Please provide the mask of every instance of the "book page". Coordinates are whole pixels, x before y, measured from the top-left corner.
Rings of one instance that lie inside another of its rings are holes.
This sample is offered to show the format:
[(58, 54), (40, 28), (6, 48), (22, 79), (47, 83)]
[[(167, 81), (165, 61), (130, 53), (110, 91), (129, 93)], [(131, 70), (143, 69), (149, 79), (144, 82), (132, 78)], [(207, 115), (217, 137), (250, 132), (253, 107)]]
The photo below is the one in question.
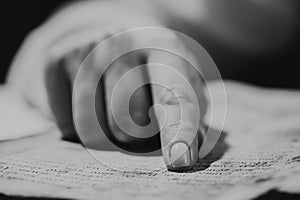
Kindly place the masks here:
[[(280, 188), (282, 183), (291, 177), (300, 176), (300, 144), (291, 145), (283, 144), (250, 152), (242, 149), (233, 149), (226, 151), (223, 156), (211, 154), (198, 162), (197, 166), (192, 170), (186, 173), (169, 172), (163, 165), (161, 157), (147, 157), (131, 156), (116, 152), (98, 152), (107, 160), (114, 160), (124, 167), (129, 172), (120, 172), (107, 168), (92, 158), (86, 150), (79, 145), (57, 140), (48, 144), (46, 139), (43, 145), (37, 145), (33, 148), (29, 146), (16, 149), (12, 152), (0, 152), (0, 192), (10, 195), (58, 197), (77, 199), (96, 199), (100, 197), (115, 197), (125, 199), (155, 198), (160, 199), (180, 199), (184, 198), (197, 199), (202, 196), (206, 198), (223, 198), (233, 199), (247, 198), (257, 195), (271, 188)], [(224, 144), (217, 144), (216, 149), (224, 150)]]
[[(217, 144), (209, 155), (199, 160), (193, 169), (184, 173), (171, 172), (166, 169), (160, 156), (154, 157), (148, 157), (128, 155), (118, 152), (92, 151), (112, 166), (122, 166), (123, 171), (118, 171), (107, 167), (93, 158), (89, 152), (80, 145), (59, 140), (59, 133), (52, 133), (32, 137), (12, 142), (2, 142), (0, 146), (0, 193), (11, 195), (81, 199), (111, 199), (115, 198), (130, 199), (250, 199), (274, 188), (287, 192), (300, 193), (300, 130), (299, 115), (295, 112), (281, 113), (276, 103), (277, 109), (273, 109), (272, 105), (258, 107), (259, 112), (244, 101), (229, 104), (228, 120)], [(287, 110), (291, 104), (285, 106)], [(248, 104), (248, 108), (242, 104)]]

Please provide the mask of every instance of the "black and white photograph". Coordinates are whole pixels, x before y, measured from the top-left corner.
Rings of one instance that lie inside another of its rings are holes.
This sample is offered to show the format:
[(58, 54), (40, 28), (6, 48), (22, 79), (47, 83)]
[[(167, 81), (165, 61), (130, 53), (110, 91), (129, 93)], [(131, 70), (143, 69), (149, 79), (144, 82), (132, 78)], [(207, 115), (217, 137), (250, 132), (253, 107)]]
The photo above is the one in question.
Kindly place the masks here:
[(0, 199), (7, 200), (149, 200), (300, 200), (300, 2), (296, 0), (28, 0), (6, 0), (1, 3), (0, 20), (1, 24), (0, 95)]

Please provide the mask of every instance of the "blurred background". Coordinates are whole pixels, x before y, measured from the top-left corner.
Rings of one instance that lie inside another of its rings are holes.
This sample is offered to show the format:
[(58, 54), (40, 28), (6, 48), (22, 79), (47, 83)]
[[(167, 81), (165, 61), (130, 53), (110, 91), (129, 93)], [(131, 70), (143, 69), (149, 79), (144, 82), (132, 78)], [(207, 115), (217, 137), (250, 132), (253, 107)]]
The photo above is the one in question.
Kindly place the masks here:
[[(300, 64), (299, 57), (300, 43), (299, 39), (300, 27), (299, 29), (300, 10), (299, 1), (295, 0), (238, 0), (219, 1), (211, 0), (211, 10), (209, 10), (211, 16), (206, 19), (212, 31), (218, 34), (212, 35), (209, 31), (190, 30), (193, 32), (190, 36), (196, 38), (200, 38), (201, 43), (213, 58), (220, 70), (224, 78), (233, 79), (244, 81), (254, 84), (264, 86), (287, 88), (300, 88)], [(71, 1), (67, 0), (39, 0), (19, 1), (13, 0), (2, 2), (0, 15), (1, 25), (1, 41), (0, 80), (3, 84), (9, 65), (13, 58), (25, 36), (34, 28), (38, 26), (51, 14), (63, 4)], [(245, 44), (237, 45), (242, 38), (229, 33), (236, 31), (241, 35), (245, 35)], [(262, 44), (263, 48), (256, 48), (246, 43), (252, 39), (257, 41), (253, 41)]]

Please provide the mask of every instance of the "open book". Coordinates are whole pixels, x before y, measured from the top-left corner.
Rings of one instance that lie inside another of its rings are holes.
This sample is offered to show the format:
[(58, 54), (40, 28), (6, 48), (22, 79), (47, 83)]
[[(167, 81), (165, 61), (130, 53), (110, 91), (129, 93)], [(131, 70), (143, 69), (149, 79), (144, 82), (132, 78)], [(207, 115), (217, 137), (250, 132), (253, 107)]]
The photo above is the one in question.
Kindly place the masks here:
[(98, 154), (112, 166), (122, 167), (122, 171), (115, 170), (107, 167), (93, 158), (81, 145), (59, 140), (59, 133), (54, 132), (13, 141), (0, 142), (0, 192), (9, 195), (36, 196), (79, 199), (111, 199), (115, 198), (122, 199), (235, 199), (249, 199), (275, 188), (282, 191), (300, 193), (300, 104), (300, 94), (295, 92), (275, 91), (260, 89), (229, 83), (227, 87), (228, 103), (226, 123), (222, 134), (218, 142), (208, 156), (198, 161), (197, 165), (190, 171), (183, 173), (170, 172), (165, 168), (161, 157), (147, 157), (127, 155), (119, 152), (92, 151), (94, 154)]

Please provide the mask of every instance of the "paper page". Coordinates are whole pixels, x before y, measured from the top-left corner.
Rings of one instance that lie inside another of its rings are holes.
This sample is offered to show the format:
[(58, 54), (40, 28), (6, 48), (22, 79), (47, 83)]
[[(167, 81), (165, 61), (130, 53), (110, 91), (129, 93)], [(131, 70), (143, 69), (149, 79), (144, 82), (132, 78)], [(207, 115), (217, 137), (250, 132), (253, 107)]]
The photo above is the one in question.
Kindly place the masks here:
[[(243, 103), (250, 105), (245, 102), (234, 103), (228, 114), (228, 122), (221, 137), (211, 153), (203, 159), (199, 160), (193, 170), (183, 173), (169, 172), (165, 168), (161, 157), (152, 157), (132, 156), (116, 152), (93, 151), (93, 153), (98, 154), (112, 165), (122, 166), (128, 172), (120, 172), (107, 168), (97, 161), (80, 145), (61, 141), (57, 137), (39, 136), (18, 141), (14, 143), (1, 143), (0, 148), (0, 192), (8, 195), (39, 196), (80, 199), (165, 199), (250, 199), (274, 188), (289, 192), (300, 193), (300, 126), (298, 114), (293, 112), (283, 115), (274, 115), (272, 105), (265, 106), (265, 114), (258, 115), (256, 109), (243, 107)], [(260, 113), (262, 113), (263, 106), (261, 106)], [(254, 104), (258, 106), (262, 104)]]
[[(29, 196), (41, 196), (80, 199), (96, 199), (100, 197), (107, 198), (117, 197), (124, 199), (184, 199), (198, 199), (202, 196), (208, 198), (220, 198), (236, 199), (252, 197), (274, 187), (280, 188), (282, 183), (292, 177), (300, 174), (300, 144), (290, 145), (284, 144), (251, 152), (240, 149), (233, 149), (226, 151), (222, 158), (218, 159), (219, 155), (211, 155), (200, 161), (194, 169), (187, 173), (177, 173), (168, 171), (164, 168), (161, 157), (142, 157), (130, 156), (120, 153), (98, 152), (107, 159), (116, 160), (119, 164), (124, 162), (124, 168), (131, 172), (123, 173), (109, 169), (96, 161), (79, 145), (61, 141), (55, 141), (46, 146), (46, 142), (33, 148), (27, 147), (19, 148), (12, 152), (0, 152), (0, 193)], [(218, 148), (223, 149), (222, 144), (218, 144)]]

